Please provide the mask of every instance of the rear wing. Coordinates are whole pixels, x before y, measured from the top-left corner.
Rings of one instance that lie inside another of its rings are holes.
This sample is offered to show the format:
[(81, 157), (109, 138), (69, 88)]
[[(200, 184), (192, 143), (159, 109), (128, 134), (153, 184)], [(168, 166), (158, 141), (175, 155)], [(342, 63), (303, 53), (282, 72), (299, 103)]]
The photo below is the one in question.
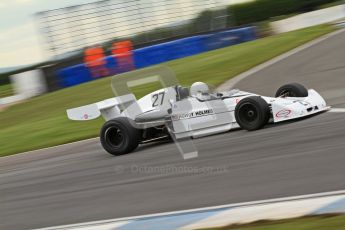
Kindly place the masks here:
[(101, 114), (106, 121), (114, 118), (119, 116), (123, 110), (136, 101), (135, 95), (131, 94), (125, 95), (113, 98), (107, 99), (103, 101), (88, 105), (80, 107), (69, 109), (66, 111), (69, 119), (79, 121), (92, 120), (98, 118)]

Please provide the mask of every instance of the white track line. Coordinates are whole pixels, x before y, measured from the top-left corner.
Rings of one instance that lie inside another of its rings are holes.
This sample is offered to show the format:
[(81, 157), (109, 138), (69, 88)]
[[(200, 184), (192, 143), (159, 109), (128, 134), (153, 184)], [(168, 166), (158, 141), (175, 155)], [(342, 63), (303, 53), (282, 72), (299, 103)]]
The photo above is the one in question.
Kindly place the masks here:
[(270, 199), (258, 201), (246, 202), (241, 203), (224, 205), (209, 207), (193, 209), (178, 211), (161, 213), (157, 214), (153, 214), (137, 216), (120, 218), (106, 220), (89, 222), (77, 224), (68, 225), (53, 227), (39, 229), (42, 230), (56, 230), (76, 228), (83, 227), (87, 227), (104, 224), (108, 224), (123, 221), (131, 221), (144, 218), (148, 218), (165, 216), (172, 215), (181, 214), (185, 214), (199, 212), (205, 212), (213, 210), (229, 208), (234, 208), (258, 205), (274, 203), (281, 202), (301, 200), (315, 198), (332, 196), (339, 195), (345, 195), (345, 190), (341, 190), (337, 191), (320, 193), (305, 195), (296, 196), (281, 198)]
[(331, 108), (329, 111), (329, 112), (336, 113), (345, 113), (345, 108)]
[(74, 229), (93, 230), (103, 230), (116, 229), (120, 227), (129, 223), (131, 222), (129, 221), (120, 221), (112, 222), (106, 223), (108, 222), (102, 223), (98, 223), (97, 221), (95, 222), (91, 222), (86, 225), (82, 224), (76, 225), (68, 225), (64, 226), (52, 227), (41, 229), (37, 229), (40, 230), (70, 230)]
[(317, 39), (311, 41), (294, 49), (287, 52), (270, 60), (251, 69), (238, 75), (237, 76), (222, 84), (216, 89), (220, 91), (228, 90), (234, 87), (237, 83), (251, 75), (274, 64), (295, 54), (311, 47), (326, 40), (339, 34), (343, 32), (345, 32), (345, 29), (341, 29), (336, 31), (329, 34), (327, 34)]

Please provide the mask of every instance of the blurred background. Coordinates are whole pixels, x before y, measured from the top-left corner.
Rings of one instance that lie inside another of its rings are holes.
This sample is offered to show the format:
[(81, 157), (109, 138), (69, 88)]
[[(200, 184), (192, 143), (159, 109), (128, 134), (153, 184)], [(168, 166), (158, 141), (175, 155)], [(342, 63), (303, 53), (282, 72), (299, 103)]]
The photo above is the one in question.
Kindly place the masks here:
[[(0, 30), (2, 34), (1, 38), (0, 71), (0, 97), (10, 96), (14, 94), (21, 94), (22, 89), (18, 80), (23, 78), (12, 78), (12, 85), (10, 76), (31, 70), (38, 69), (45, 80), (44, 86), (41, 86), (37, 93), (54, 91), (58, 89), (78, 84), (98, 78), (152, 65), (179, 58), (252, 40), (279, 32), (272, 30), (271, 22), (286, 18), (306, 12), (335, 6), (344, 3), (338, 0), (209, 0), (198, 1), (194, 0), (142, 0), (122, 1), (116, 0), (94, 1), (85, 1), (79, 0), (52, 2), (37, 0), (21, 0), (13, 1), (3, 0), (0, 5), (2, 18)], [(16, 98), (0, 102), (3, 104), (20, 99)]]

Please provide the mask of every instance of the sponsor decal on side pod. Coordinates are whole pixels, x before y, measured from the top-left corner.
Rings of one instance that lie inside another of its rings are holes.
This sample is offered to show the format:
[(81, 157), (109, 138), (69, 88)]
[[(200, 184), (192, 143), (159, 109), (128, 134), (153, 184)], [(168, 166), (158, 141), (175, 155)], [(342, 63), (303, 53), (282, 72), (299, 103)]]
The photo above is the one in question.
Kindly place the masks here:
[(288, 109), (284, 109), (280, 111), (278, 112), (277, 112), (275, 116), (278, 118), (285, 118), (289, 117), (289, 116), (292, 112), (292, 111)]

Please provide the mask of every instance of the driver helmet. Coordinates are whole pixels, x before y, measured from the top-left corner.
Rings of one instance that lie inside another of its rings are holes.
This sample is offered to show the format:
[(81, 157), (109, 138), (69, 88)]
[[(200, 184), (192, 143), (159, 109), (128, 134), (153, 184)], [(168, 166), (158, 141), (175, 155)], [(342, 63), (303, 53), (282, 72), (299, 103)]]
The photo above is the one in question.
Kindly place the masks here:
[(207, 84), (202, 82), (196, 82), (194, 83), (193, 83), (190, 89), (190, 92), (191, 96), (197, 96), (199, 94), (209, 94), (209, 88)]

